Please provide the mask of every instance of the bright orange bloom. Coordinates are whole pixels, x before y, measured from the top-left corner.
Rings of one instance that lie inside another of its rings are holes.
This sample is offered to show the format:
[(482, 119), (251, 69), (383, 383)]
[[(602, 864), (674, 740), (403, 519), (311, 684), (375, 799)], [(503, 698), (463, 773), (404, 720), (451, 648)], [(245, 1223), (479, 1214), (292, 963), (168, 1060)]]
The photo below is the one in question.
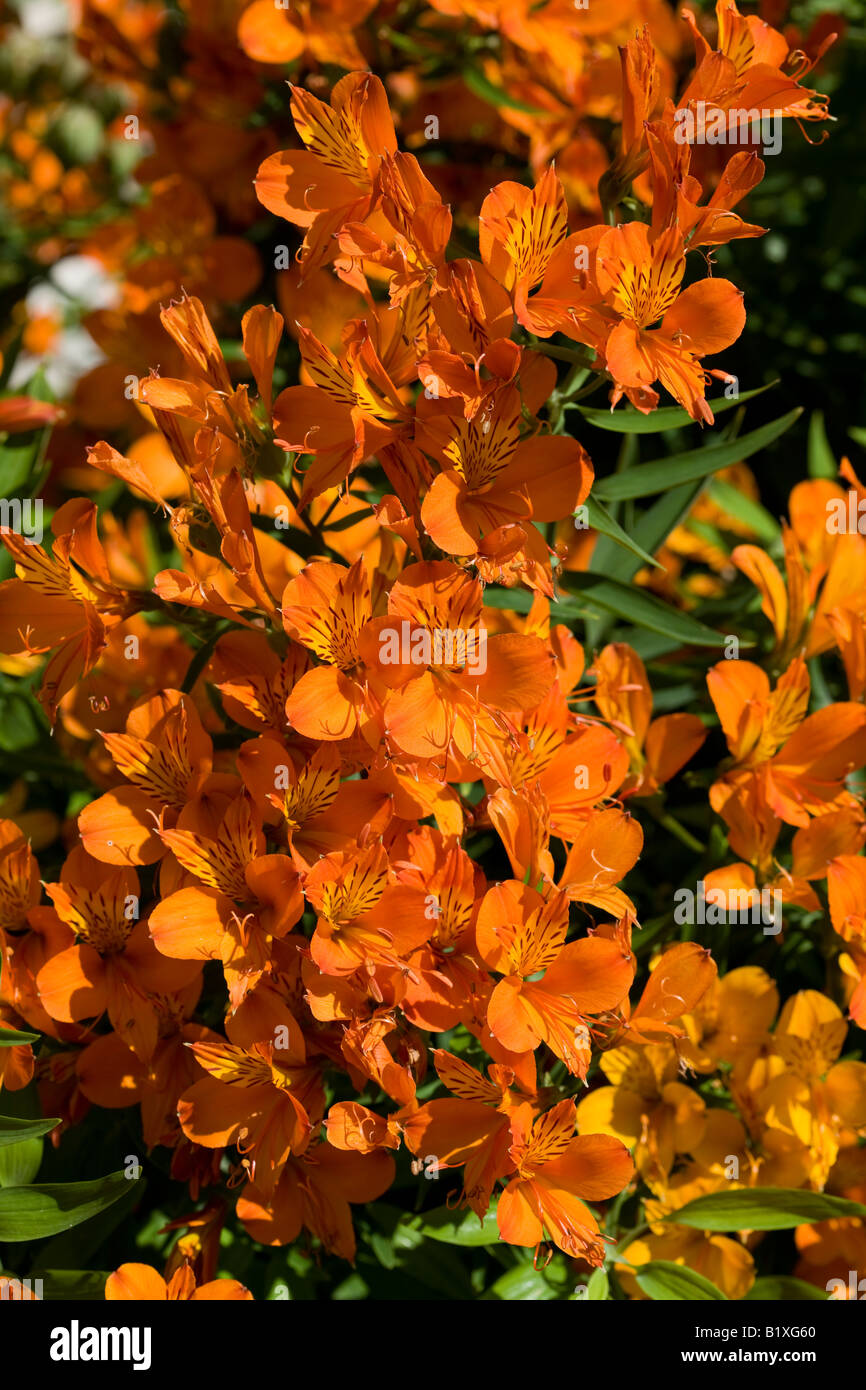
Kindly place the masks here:
[(232, 1279), (217, 1279), (198, 1285), (191, 1268), (184, 1266), (175, 1271), (168, 1281), (150, 1266), (137, 1263), (128, 1263), (121, 1266), (107, 1278), (105, 1289), (105, 1301), (252, 1301), (253, 1295), (239, 1281)]
[(169, 961), (154, 948), (145, 919), (139, 920), (139, 882), (134, 870), (107, 867), (90, 858), (82, 848), (74, 849), (64, 863), (60, 882), (46, 885), (56, 915), (66, 930), (38, 973), (37, 985), (42, 1003), (50, 1015), (67, 1024), (107, 1013), (114, 1029), (144, 1061), (151, 1057), (157, 1042), (158, 1022), (152, 996), (178, 990), (198, 976), (198, 963)]
[(239, 1199), (237, 1209), (238, 1216), (253, 1239), (265, 1245), (284, 1245), (294, 1242), (304, 1227), (321, 1240), (326, 1250), (353, 1263), (356, 1246), (350, 1204), (373, 1202), (393, 1183), (394, 1160), (382, 1150), (367, 1154), (346, 1152), (323, 1143), (311, 1147), (298, 1159), (289, 1159), (272, 1196), (256, 1183), (249, 1184)]
[(697, 751), (707, 737), (703, 722), (695, 715), (679, 713), (651, 720), (652, 696), (644, 665), (635, 652), (623, 643), (607, 645), (594, 662), (591, 672), (597, 678), (593, 698), (605, 720), (621, 733), (630, 759), (632, 773), (621, 793), (642, 796), (651, 795), (674, 776)]
[(481, 874), (465, 850), (426, 825), (410, 832), (407, 838), (406, 861), (393, 863), (399, 878), (408, 885), (420, 884), (424, 895), (424, 912), (431, 928), (428, 940), (409, 957), (410, 966), (401, 1007), (410, 1022), (428, 1031), (443, 1032), (471, 1014), (474, 996), (482, 990), (482, 978), (475, 945), (476, 895)]
[(712, 807), (728, 821), (737, 816), (738, 799), (752, 787), (774, 816), (788, 824), (806, 826), (810, 817), (852, 803), (844, 784), (846, 776), (866, 758), (866, 712), (861, 705), (848, 702), (826, 707), (806, 716), (811, 682), (802, 657), (795, 658), (771, 692), (769, 679), (760, 667), (746, 661), (723, 661), (712, 668), (707, 677), (710, 692), (737, 768), (715, 783), (710, 793)]
[(303, 1033), (285, 1008), (278, 1017), (286, 1040), (259, 1042), (247, 1046), (205, 1042), (189, 1044), (198, 1062), (208, 1075), (183, 1092), (178, 1103), (178, 1117), (186, 1137), (207, 1148), (238, 1147), (248, 1174), (263, 1194), (271, 1197), (290, 1154), (304, 1153), (323, 1115), (324, 1099), (319, 1066), (307, 1060)]
[(493, 1065), (489, 1067), (490, 1080), (460, 1059), (441, 1049), (435, 1049), (433, 1055), (437, 1074), (454, 1098), (430, 1100), (401, 1121), (407, 1147), (426, 1165), (433, 1159), (439, 1169), (465, 1165), (462, 1200), (481, 1218), (487, 1213), (496, 1181), (513, 1171), (514, 1164), (509, 1154), (511, 1139), (510, 1119), (516, 1107), (527, 1104), (525, 1088), (510, 1090), (515, 1077), (508, 1067)]
[(374, 746), (378, 741), (378, 728), (374, 721), (376, 707), (362, 674), (361, 633), (373, 614), (369, 575), (360, 559), (349, 570), (330, 562), (318, 561), (307, 566), (301, 575), (289, 582), (282, 599), (282, 620), (289, 634), (319, 657), (322, 664), (306, 672), (295, 684), (285, 707), (290, 723), (307, 737), (331, 740), (347, 738), (359, 730)]
[(43, 674), (40, 696), (53, 723), (61, 699), (95, 664), (107, 641), (107, 632), (143, 606), (140, 599), (114, 583), (96, 527), (96, 506), (85, 499), (72, 499), (56, 511), (50, 525), (55, 540), (50, 554), (39, 544), (5, 528), (0, 531), (0, 537), (15, 561), (16, 577), (0, 583), (0, 647), (6, 653), (53, 651)]
[(566, 1099), (533, 1121), (530, 1106), (519, 1107), (511, 1122), (511, 1154), (518, 1171), (498, 1200), (497, 1221), (502, 1238), (511, 1244), (538, 1245), (547, 1237), (563, 1252), (597, 1267), (604, 1261), (604, 1243), (596, 1220), (584, 1202), (603, 1200), (620, 1192), (634, 1175), (634, 1167), (626, 1148), (619, 1140), (605, 1135), (575, 1136), (575, 1102)]
[(419, 886), (390, 882), (388, 855), (381, 843), (354, 851), (349, 850), (322, 857), (305, 878), (304, 892), (318, 914), (318, 922), (311, 943), (311, 953), (318, 967), (327, 975), (348, 975), (361, 968), (377, 963), (394, 965), (424, 943), (433, 929), (432, 921), (424, 915), (425, 897)]
[[(491, 996), (486, 1017), (492, 1034), (503, 1046), (516, 1053), (533, 1050), (545, 1041), (574, 1075), (585, 1076), (590, 1056), (592, 1015), (616, 1008), (626, 995), (635, 970), (631, 959), (613, 942), (593, 937), (565, 944), (568, 927), (568, 896), (560, 891), (545, 899), (535, 889), (511, 880), (489, 890), (480, 907), (477, 928), (478, 949), (488, 966), (502, 975)], [(543, 970), (543, 977), (536, 982), (531, 978)]]
[(306, 151), (284, 151), (267, 159), (257, 172), (256, 193), (266, 209), (306, 229), (301, 259), (307, 275), (332, 258), (337, 250), (335, 235), (346, 223), (364, 221), (374, 206), (380, 167), (385, 154), (396, 152), (397, 144), (384, 87), (379, 78), (368, 72), (347, 73), (332, 89), (330, 106), (300, 88), (292, 88), (291, 108), (297, 130), (306, 147)]
[(210, 779), (213, 752), (211, 740), (191, 699), (179, 691), (164, 690), (154, 697), (140, 700), (127, 718), (125, 734), (106, 734), (102, 736), (118, 770), (132, 785), (118, 787), (93, 801), (82, 812), (78, 823), (85, 850), (102, 862), (117, 865), (139, 865), (152, 863), (163, 857), (167, 847), (158, 833), (158, 824), (170, 826), (184, 807), (212, 783)]
[(657, 379), (693, 418), (713, 424), (713, 413), (705, 399), (705, 373), (698, 359), (721, 352), (739, 338), (746, 320), (742, 293), (729, 281), (713, 277), (680, 290), (685, 268), (685, 250), (682, 233), (674, 227), (656, 236), (642, 223), (629, 223), (612, 229), (599, 240), (597, 255), (597, 284), (617, 320), (602, 346), (606, 366), (615, 383), (614, 401), (625, 393), (639, 409), (647, 409), (643, 402), (656, 396), (651, 387)]
[(519, 439), (520, 400), (516, 390), (508, 386), (496, 397), (488, 399), (475, 416), (467, 420), (460, 409), (432, 410), (419, 421), (418, 441), (426, 451), (438, 457), (445, 470), (436, 477), (422, 504), (422, 521), (439, 548), (454, 555), (475, 555), (482, 537), (505, 525), (527, 523), (521, 527), (529, 552), (544, 565), (548, 551), (531, 521), (549, 522), (575, 510), (587, 498), (593, 478), (592, 465), (583, 447), (571, 438), (545, 435)]
[(288, 855), (265, 853), (265, 838), (257, 814), (248, 797), (214, 798), (190, 806), (180, 815), (176, 829), (161, 829), (161, 836), (192, 883), (166, 894), (150, 915), (151, 938), (162, 955), (183, 961), (221, 960), (233, 1010), (268, 969), (273, 942), (287, 935), (304, 911), (297, 870)]
[(388, 614), (367, 624), (360, 643), (361, 655), (382, 685), (390, 688), (384, 702), (385, 736), (410, 757), (430, 758), (444, 753), (452, 742), (464, 758), (476, 752), (478, 723), (489, 722), (488, 709), (515, 712), (538, 705), (552, 686), (553, 663), (539, 638), (509, 633), (488, 634), (484, 621), (482, 586), (453, 564), (442, 561), (408, 566), (392, 586), (388, 598)]

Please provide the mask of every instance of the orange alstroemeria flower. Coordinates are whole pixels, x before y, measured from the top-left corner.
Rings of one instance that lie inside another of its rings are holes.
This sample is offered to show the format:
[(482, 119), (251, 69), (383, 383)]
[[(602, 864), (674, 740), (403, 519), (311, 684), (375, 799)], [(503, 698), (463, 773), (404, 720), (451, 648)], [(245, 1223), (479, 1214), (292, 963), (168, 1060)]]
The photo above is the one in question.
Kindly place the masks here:
[(328, 489), (342, 483), (357, 467), (400, 437), (410, 418), (386, 363), (382, 360), (369, 325), (363, 321), (339, 358), (308, 329), (296, 324), (305, 372), (312, 384), (287, 387), (274, 402), (273, 425), (275, 439), (282, 448), (314, 456), (303, 477), (303, 487), (297, 504), (299, 510)]
[(362, 559), (357, 561), (348, 569), (329, 561), (315, 561), (287, 585), (282, 600), (283, 625), (292, 637), (319, 657), (322, 663), (303, 674), (295, 684), (285, 706), (290, 724), (306, 737), (329, 741), (347, 738), (359, 731), (375, 748), (380, 736), (376, 702), (370, 691), (363, 664), (360, 643), (362, 631), (372, 616), (372, 600), (369, 574)]
[(652, 796), (661, 785), (669, 781), (698, 750), (706, 739), (706, 729), (696, 714), (676, 713), (651, 720), (652, 694), (644, 665), (633, 649), (622, 643), (608, 644), (595, 659), (591, 672), (596, 680), (593, 698), (604, 719), (620, 732), (631, 763), (631, 775), (619, 795)]
[(509, 1243), (535, 1247), (548, 1238), (567, 1255), (584, 1260), (596, 1267), (603, 1265), (604, 1241), (595, 1218), (584, 1202), (604, 1200), (619, 1193), (634, 1176), (634, 1166), (625, 1145), (609, 1135), (575, 1135), (575, 1101), (564, 1100), (534, 1121), (530, 1106), (520, 1107), (511, 1121), (511, 1156), (518, 1170), (499, 1199), (497, 1221), (502, 1238)]
[(654, 398), (653, 383), (658, 380), (694, 419), (712, 424), (714, 416), (705, 398), (705, 373), (698, 359), (729, 347), (740, 335), (746, 322), (742, 293), (728, 280), (712, 277), (680, 291), (685, 269), (685, 250), (682, 233), (675, 227), (654, 236), (644, 223), (634, 222), (610, 229), (597, 244), (597, 285), (618, 320), (603, 344), (605, 364), (615, 382), (614, 401), (625, 393), (639, 409), (646, 410), (645, 393)]
[(763, 178), (766, 166), (754, 151), (741, 151), (731, 156), (707, 203), (700, 204), (704, 187), (690, 172), (692, 146), (677, 140), (673, 127), (666, 120), (648, 124), (646, 133), (652, 169), (652, 230), (656, 233), (678, 225), (690, 250), (703, 246), (718, 246), (735, 239), (754, 238), (765, 234), (766, 228), (747, 223), (733, 209)]
[(427, 1031), (443, 1032), (457, 1024), (472, 1008), (473, 993), (480, 989), (481, 975), (475, 947), (474, 925), (478, 887), (484, 885), (483, 874), (465, 851), (430, 827), (423, 826), (408, 832), (403, 862), (392, 853), (392, 862), (400, 881), (423, 887), (425, 916), (430, 920), (430, 939), (411, 955), (405, 994), (400, 1005), (409, 1021)]
[(159, 832), (186, 875), (186, 885), (166, 893), (150, 915), (151, 936), (160, 954), (179, 960), (218, 960), (222, 963), (233, 1011), (269, 968), (273, 942), (285, 936), (303, 914), (303, 902), (297, 870), (288, 855), (266, 853), (262, 825), (248, 796), (211, 798), (199, 808), (193, 803), (180, 815), (176, 828)]
[[(546, 899), (533, 888), (511, 880), (490, 889), (482, 901), (477, 922), (478, 949), (489, 968), (505, 976), (495, 986), (488, 1005), (487, 1020), (492, 1034), (503, 1046), (516, 1053), (532, 1051), (545, 1041), (573, 1074), (584, 1077), (590, 1061), (591, 1015), (614, 1009), (624, 1000), (634, 975), (634, 961), (613, 941), (592, 937), (567, 943), (569, 898), (563, 892), (555, 893)], [(540, 981), (531, 979), (539, 972), (544, 972)]]
[(166, 690), (139, 700), (128, 716), (125, 734), (103, 734), (103, 740), (119, 772), (126, 777), (131, 785), (121, 786), (97, 798), (81, 811), (78, 824), (83, 844), (88, 853), (106, 864), (133, 866), (154, 863), (166, 854), (166, 845), (158, 833), (158, 825), (171, 826), (185, 806), (205, 790), (221, 785), (222, 778), (211, 778), (213, 751), (211, 740), (190, 697), (178, 691)]
[(566, 436), (542, 434), (520, 439), (521, 402), (517, 390), (510, 386), (490, 397), (470, 420), (451, 402), (441, 402), (420, 416), (415, 438), (421, 447), (438, 458), (445, 471), (438, 474), (423, 503), (421, 514), (424, 525), (437, 546), (451, 555), (476, 555), (481, 538), (505, 525), (522, 524), (527, 549), (542, 565), (548, 563), (547, 548), (533, 522), (551, 522), (576, 509), (588, 497), (594, 474), (588, 455), (577, 441)]
[(392, 881), (387, 851), (380, 842), (366, 848), (332, 853), (320, 859), (305, 878), (304, 893), (318, 915), (317, 926), (310, 944), (313, 960), (326, 975), (347, 975), (373, 964), (396, 965), (427, 940), (433, 930), (433, 920), (425, 915), (425, 895), (422, 887)]
[(513, 633), (488, 633), (483, 621), (483, 586), (449, 561), (409, 565), (389, 590), (387, 615), (374, 619), (365, 626), (359, 647), (367, 667), (389, 691), (385, 698), (384, 720), (387, 738), (406, 754), (428, 759), (445, 753), (452, 742), (464, 758), (476, 752), (478, 722), (491, 719), (488, 710), (513, 712), (538, 706), (553, 682), (553, 660), (539, 638)]
[(56, 915), (66, 927), (66, 943), (49, 956), (36, 977), (39, 994), (46, 1011), (59, 1021), (69, 1023), (107, 1013), (114, 1029), (144, 1061), (152, 1056), (158, 1037), (158, 1019), (152, 995), (168, 994), (189, 984), (199, 973), (199, 962), (169, 961), (154, 948), (146, 920), (138, 920), (140, 893), (138, 877), (133, 870), (108, 867), (93, 859), (79, 847), (66, 858), (59, 883), (45, 885)]
[[(692, 12), (684, 9), (683, 17), (689, 25), (695, 42), (696, 71), (679, 101), (680, 109), (691, 107), (703, 97), (710, 109), (706, 117), (707, 124), (711, 123), (713, 110), (732, 107), (770, 111), (779, 117), (790, 117), (798, 121), (815, 122), (829, 119), (828, 99), (821, 94), (799, 86), (799, 80), (814, 67), (836, 38), (835, 32), (828, 35), (811, 61), (801, 52), (793, 53), (785, 36), (758, 15), (741, 15), (734, 0), (716, 0), (716, 17), (718, 24), (717, 49), (713, 50), (699, 28)], [(702, 126), (696, 121), (695, 132), (699, 136)]]
[[(514, 795), (505, 788), (519, 788), (522, 797), (542, 796), (549, 832), (567, 843), (581, 835), (594, 806), (617, 793), (628, 773), (628, 755), (622, 743), (611, 730), (573, 714), (556, 683), (546, 698), (523, 721), (524, 727), (506, 744), (480, 734), (479, 745), (483, 748), (485, 773), (497, 784), (489, 797), (488, 812), (501, 833), (513, 820), (516, 808)], [(526, 869), (513, 864), (515, 875), (522, 877)]]
[(343, 848), (349, 842), (356, 841), (367, 827), (369, 834), (383, 835), (395, 811), (389, 794), (373, 777), (341, 781), (342, 761), (335, 742), (321, 742), (310, 759), (294, 744), (288, 747), (265, 736), (242, 745), (237, 757), (238, 769), (266, 825), (283, 823), (291, 854), (299, 873), (306, 873), (320, 856)]
[(383, 156), (397, 152), (397, 141), (382, 80), (370, 72), (352, 72), (337, 82), (332, 91), (330, 106), (299, 87), (292, 88), (291, 109), (298, 133), (307, 149), (283, 151), (269, 157), (258, 170), (255, 187), (258, 198), (268, 210), (306, 230), (301, 258), (305, 274), (310, 274), (338, 254), (336, 235), (346, 223), (364, 221), (373, 209), (377, 193), (377, 177)]
[(107, 1278), (104, 1297), (106, 1301), (253, 1301), (253, 1295), (237, 1279), (221, 1278), (197, 1285), (193, 1271), (187, 1266), (177, 1269), (168, 1281), (150, 1266), (138, 1263), (128, 1263), (121, 1266)]
[(373, 227), (349, 222), (337, 236), (340, 249), (345, 255), (363, 260), (368, 267), (379, 266), (393, 273), (389, 281), (389, 299), (392, 306), (403, 305), (414, 290), (427, 294), (431, 284), (447, 278), (445, 255), (452, 231), (452, 214), (423, 172), (416, 158), (409, 153), (384, 154), (377, 174), (382, 211), (388, 223), (387, 237), (379, 234)]
[(866, 538), (847, 524), (851, 502), (861, 502), (865, 492), (846, 460), (839, 471), (851, 485), (849, 492), (830, 479), (811, 479), (796, 485), (789, 496), (790, 526), (782, 524), (784, 575), (766, 552), (754, 545), (739, 545), (732, 551), (731, 560), (759, 590), (762, 598), (761, 610), (773, 626), (776, 641), (775, 658), (782, 666), (803, 648), (806, 660), (837, 644), (848, 674), (852, 700), (861, 692), (854, 673), (863, 670), (863, 614), (866, 609)]
[(326, 1250), (354, 1263), (356, 1245), (350, 1205), (373, 1202), (389, 1188), (394, 1178), (394, 1160), (382, 1149), (368, 1154), (342, 1151), (325, 1142), (309, 1147), (304, 1154), (287, 1162), (274, 1192), (267, 1192), (257, 1183), (248, 1184), (238, 1201), (237, 1215), (254, 1241), (267, 1246), (292, 1244), (304, 1227), (321, 1240)]
[(516, 1107), (528, 1104), (526, 1090), (515, 1092), (510, 1089), (515, 1078), (509, 1068), (499, 1065), (489, 1066), (489, 1080), (464, 1061), (440, 1048), (433, 1051), (435, 1068), (440, 1079), (451, 1093), (451, 1097), (429, 1101), (401, 1120), (406, 1144), (426, 1172), (432, 1159), (439, 1168), (447, 1169), (465, 1165), (462, 1199), (480, 1218), (487, 1212), (497, 1180), (513, 1171), (514, 1164), (509, 1155), (511, 1143), (510, 1118)]
[(319, 1064), (308, 1062), (302, 1030), (286, 1008), (279, 1013), (280, 1047), (273, 1041), (240, 1046), (230, 1043), (190, 1043), (195, 1059), (208, 1074), (183, 1093), (178, 1102), (178, 1119), (187, 1138), (209, 1149), (236, 1146), (244, 1159), (244, 1166), (262, 1194), (272, 1196), (289, 1155), (302, 1153), (309, 1144), (325, 1111)]
[(61, 505), (50, 522), (54, 540), (50, 555), (39, 543), (5, 527), (0, 530), (0, 538), (14, 559), (16, 577), (0, 583), (0, 650), (8, 654), (54, 652), (44, 670), (39, 697), (53, 723), (61, 698), (95, 665), (107, 641), (107, 632), (146, 605), (146, 596), (129, 593), (114, 582), (97, 529), (97, 508), (89, 499), (75, 498)]
[[(605, 326), (597, 308), (598, 290), (587, 277), (583, 260), (577, 256), (578, 246), (594, 250), (604, 229), (591, 228), (568, 237), (568, 211), (564, 190), (552, 167), (548, 167), (532, 190), (511, 181), (498, 184), (484, 200), (479, 216), (479, 245), (485, 268), (511, 293), (516, 319), (528, 331), (546, 337), (559, 330), (592, 343)], [(540, 287), (530, 300), (529, 293), (541, 281)]]
[(708, 672), (708, 688), (737, 767), (714, 784), (709, 794), (712, 807), (727, 820), (738, 816), (736, 794), (751, 784), (774, 815), (787, 824), (806, 826), (811, 815), (820, 815), (835, 806), (840, 809), (853, 800), (844, 787), (847, 774), (866, 760), (866, 710), (858, 703), (836, 703), (806, 716), (810, 691), (809, 674), (802, 657), (796, 657), (772, 690), (763, 669), (748, 661), (721, 661)]

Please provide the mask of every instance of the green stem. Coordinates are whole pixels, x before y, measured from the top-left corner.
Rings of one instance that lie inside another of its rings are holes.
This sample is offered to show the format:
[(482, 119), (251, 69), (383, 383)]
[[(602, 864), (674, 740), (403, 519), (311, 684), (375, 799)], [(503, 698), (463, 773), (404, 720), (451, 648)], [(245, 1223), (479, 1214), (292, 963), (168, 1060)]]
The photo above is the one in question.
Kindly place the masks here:
[(230, 630), (233, 624), (227, 620), (222, 620), (217, 624), (212, 632), (196, 652), (191, 661), (180, 689), (186, 693), (191, 693), (198, 679), (210, 658), (220, 637)]
[(642, 1223), (624, 1234), (620, 1239), (608, 1257), (611, 1260), (617, 1259), (621, 1251), (629, 1245), (633, 1241), (649, 1230), (650, 1228), (648, 1223)]
[(599, 372), (595, 374), (594, 378), (578, 391), (569, 397), (569, 402), (575, 402), (582, 399), (597, 390), (607, 379), (607, 372)]
[(535, 340), (531, 344), (532, 350), (560, 361), (576, 364), (583, 367), (591, 368), (596, 359), (596, 354), (590, 355), (584, 350), (555, 347)]
[(698, 840), (668, 812), (647, 802), (646, 807), (652, 817), (663, 828), (667, 830), (685, 846), (693, 852), (703, 854), (707, 853), (707, 847)]

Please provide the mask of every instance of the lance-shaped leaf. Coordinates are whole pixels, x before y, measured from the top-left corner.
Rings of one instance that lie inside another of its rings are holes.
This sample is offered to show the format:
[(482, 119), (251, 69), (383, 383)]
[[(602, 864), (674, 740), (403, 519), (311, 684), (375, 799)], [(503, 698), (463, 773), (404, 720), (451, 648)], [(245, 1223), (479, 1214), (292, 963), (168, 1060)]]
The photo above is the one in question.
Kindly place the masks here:
[(701, 448), (643, 464), (597, 481), (592, 489), (596, 499), (606, 503), (653, 495), (682, 484), (695, 481), (744, 460), (772, 443), (794, 423), (803, 411), (798, 408), (777, 420), (722, 444)]
[(635, 1276), (641, 1291), (654, 1301), (727, 1301), (725, 1294), (709, 1280), (689, 1268), (668, 1261), (652, 1261), (636, 1269)]
[(66, 1184), (49, 1184), (6, 1188), (0, 1192), (0, 1241), (11, 1242), (36, 1240), (57, 1234), (81, 1223), (112, 1205), (128, 1192), (130, 1181), (122, 1170), (96, 1180)]
[[(588, 423), (606, 431), (624, 434), (652, 434), (693, 425), (697, 423), (682, 407), (661, 407), (645, 415), (629, 406), (613, 412), (574, 403), (568, 408), (577, 408)], [(777, 380), (766, 385), (741, 394), (736, 397), (716, 399), (709, 402), (715, 416), (743, 404), (778, 384)]]
[(52, 1118), (46, 1119), (28, 1119), (4, 1116), (0, 1116), (0, 1147), (16, 1144), (29, 1139), (38, 1138), (48, 1133), (60, 1123), (59, 1119)]
[(707, 1231), (726, 1232), (749, 1230), (765, 1231), (787, 1229), (803, 1224), (845, 1217), (866, 1218), (866, 1206), (849, 1199), (805, 1190), (766, 1187), (707, 1194), (696, 1199), (664, 1217), (666, 1221)]

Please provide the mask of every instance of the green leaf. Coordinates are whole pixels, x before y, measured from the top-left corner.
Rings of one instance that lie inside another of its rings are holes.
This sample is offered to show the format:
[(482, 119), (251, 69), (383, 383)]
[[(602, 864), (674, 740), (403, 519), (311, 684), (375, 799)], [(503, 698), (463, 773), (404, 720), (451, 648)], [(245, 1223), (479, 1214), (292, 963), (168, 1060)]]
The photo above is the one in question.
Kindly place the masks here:
[(96, 1270), (48, 1270), (40, 1270), (34, 1277), (43, 1280), (42, 1296), (45, 1301), (103, 1301), (105, 1285), (109, 1276), (108, 1272)]
[(23, 1032), (13, 1029), (0, 1028), (0, 1047), (8, 1047), (34, 1043), (39, 1041), (39, 1035), (27, 1032)]
[(866, 1218), (866, 1207), (852, 1200), (806, 1190), (767, 1187), (708, 1194), (696, 1199), (666, 1216), (663, 1220), (707, 1231), (728, 1232), (747, 1230), (769, 1231), (793, 1228), (801, 1224), (843, 1217)]
[(44, 1147), (42, 1138), (29, 1138), (18, 1142), (5, 1144), (0, 1150), (0, 1189), (20, 1188), (31, 1184), (37, 1175), (42, 1161)]
[(83, 165), (90, 164), (98, 158), (104, 147), (104, 127), (97, 113), (88, 105), (76, 102), (67, 102), (50, 131), (50, 139), (59, 147), (59, 151), (67, 164)]
[[(76, 1228), (66, 1229), (37, 1246), (34, 1264), (34, 1273), (44, 1269), (66, 1269), (86, 1265), (105, 1243), (122, 1225), (141, 1201), (147, 1181), (142, 1177), (138, 1181), (126, 1180), (127, 1192), (121, 1192), (119, 1199)], [(157, 1249), (167, 1255), (167, 1247), (170, 1237), (166, 1235), (160, 1236), (155, 1233), (167, 1218), (162, 1214), (153, 1211), (150, 1218), (154, 1226), (154, 1234), (145, 1240), (147, 1226), (136, 1222), (136, 1243), (141, 1248)]]
[(759, 1277), (745, 1296), (746, 1300), (757, 1301), (828, 1301), (827, 1291), (794, 1277), (782, 1275)]
[(587, 1285), (587, 1297), (589, 1301), (609, 1301), (609, 1278), (605, 1269), (597, 1268), (591, 1275)]
[(6, 1116), (0, 1116), (0, 1147), (14, 1145), (25, 1140), (40, 1137), (48, 1133), (60, 1123), (60, 1119), (23, 1119)]
[(347, 530), (369, 519), (375, 515), (372, 508), (365, 508), (347, 516), (327, 521), (322, 528), (323, 534)]
[(7, 498), (19, 496), (27, 490), (26, 486), (39, 454), (40, 442), (43, 431), (35, 436), (32, 432), (18, 436), (16, 444), (7, 444), (0, 447), (0, 497)]
[(594, 497), (590, 496), (585, 504), (587, 508), (587, 518), (589, 526), (618, 545), (630, 551), (641, 561), (655, 568), (664, 568), (631, 537)]
[(504, 89), (489, 81), (483, 73), (476, 68), (465, 67), (462, 74), (467, 87), (478, 97), (496, 107), (505, 107), (534, 115), (544, 114), (538, 108), (514, 98)]
[[(687, 515), (704, 484), (702, 480), (670, 489), (639, 517), (634, 527), (634, 541), (645, 553), (654, 553), (661, 547), (669, 534)], [(616, 549), (611, 541), (601, 538), (595, 546), (590, 564), (591, 571), (624, 581), (631, 579), (640, 567), (638, 562)]]
[(482, 1296), (482, 1301), (551, 1301), (557, 1298), (556, 1292), (547, 1282), (540, 1271), (535, 1269), (530, 1261), (526, 1261), (505, 1272), (495, 1282)]
[[(551, 619), (556, 622), (567, 622), (586, 618), (587, 610), (610, 614), (672, 640), (676, 646), (685, 645), (720, 647), (724, 644), (724, 636), (691, 617), (668, 606), (653, 595), (614, 580), (590, 573), (561, 572), (558, 578), (560, 584), (578, 592), (580, 596), (560, 598), (551, 604)], [(487, 586), (483, 602), (488, 606), (526, 614), (532, 606), (532, 596), (525, 590)], [(753, 643), (740, 640), (741, 648), (752, 647)]]
[[(652, 434), (684, 427), (698, 423), (681, 407), (662, 407), (645, 416), (630, 406), (612, 412), (573, 403), (588, 422), (601, 429), (616, 433), (635, 434)], [(735, 398), (722, 398), (710, 402), (715, 415), (736, 407), (768, 390), (778, 384), (778, 380), (742, 394)]]
[(666, 491), (670, 488), (706, 477), (712, 473), (740, 462), (766, 447), (792, 426), (803, 411), (797, 408), (779, 419), (744, 435), (721, 444), (697, 449), (643, 464), (596, 482), (592, 491), (598, 500), (608, 502), (632, 499)]
[(810, 417), (808, 433), (807, 456), (809, 477), (833, 479), (837, 476), (838, 467), (828, 441), (824, 424), (823, 411), (813, 411)]
[[(560, 583), (579, 594), (581, 602), (593, 608), (613, 615), (627, 622), (674, 639), (685, 645), (723, 647), (724, 636), (687, 614), (673, 608), (650, 593), (601, 575), (567, 572), (559, 576)], [(551, 605), (551, 617), (557, 616), (569, 609), (573, 613), (577, 605), (561, 602)], [(741, 646), (752, 645), (741, 642)]]
[(727, 1301), (726, 1295), (705, 1277), (686, 1267), (668, 1261), (652, 1261), (635, 1269), (634, 1273), (641, 1291), (654, 1301)]
[(654, 553), (662, 546), (676, 526), (686, 518), (704, 485), (702, 479), (671, 488), (664, 494), (645, 512), (641, 515), (635, 526), (635, 537), (639, 544)]
[(448, 1244), (470, 1247), (491, 1245), (498, 1243), (500, 1239), (495, 1210), (488, 1211), (482, 1222), (473, 1211), (456, 1212), (444, 1206), (410, 1219), (402, 1224), (430, 1239)]
[(0, 750), (7, 752), (14, 752), (31, 747), (43, 736), (40, 726), (28, 700), (22, 695), (16, 692), (0, 693)]
[(730, 483), (722, 479), (712, 479), (707, 490), (709, 496), (722, 510), (737, 520), (749, 526), (764, 544), (771, 545), (777, 540), (780, 534), (780, 526), (773, 516), (759, 503), (747, 496)]
[(129, 1181), (121, 1170), (100, 1179), (68, 1184), (49, 1184), (9, 1188), (0, 1191), (0, 1241), (9, 1242), (37, 1240), (70, 1229), (111, 1206), (129, 1191)]

